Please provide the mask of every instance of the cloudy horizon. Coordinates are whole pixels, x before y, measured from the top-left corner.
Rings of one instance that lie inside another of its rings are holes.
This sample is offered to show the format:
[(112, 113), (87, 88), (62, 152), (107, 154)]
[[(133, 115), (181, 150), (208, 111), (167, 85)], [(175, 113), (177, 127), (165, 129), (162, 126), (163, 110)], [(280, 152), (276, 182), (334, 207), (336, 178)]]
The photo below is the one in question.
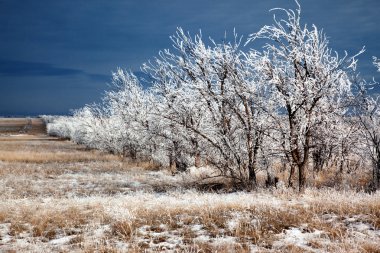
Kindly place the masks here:
[[(141, 65), (156, 56), (160, 50), (171, 47), (170, 35), (179, 27), (194, 34), (201, 30), (204, 38), (211, 37), (217, 41), (221, 41), (226, 33), (231, 35), (234, 29), (245, 38), (250, 34), (259, 30), (262, 26), (272, 24), (272, 14), (269, 10), (276, 7), (296, 8), (295, 1), (265, 0), (251, 1), (247, 0), (235, 1), (176, 1), (172, 0), (152, 1), (113, 0), (107, 1), (23, 1), (0, 0), (0, 31), (2, 35), (0, 42), (0, 115), (5, 116), (37, 115), (42, 114), (69, 114), (71, 109), (79, 108), (86, 104), (99, 101), (111, 80), (111, 73), (118, 67), (138, 72)], [(380, 50), (377, 45), (380, 37), (380, 15), (380, 2), (375, 0), (338, 0), (333, 2), (326, 0), (319, 1), (301, 0), (303, 22), (323, 29), (330, 41), (330, 47), (341, 54), (346, 50), (351, 56), (366, 45), (366, 51), (359, 59), (359, 70), (365, 78), (380, 78), (371, 62), (372, 56), (380, 56)], [(248, 47), (259, 47), (257, 43), (250, 43)]]

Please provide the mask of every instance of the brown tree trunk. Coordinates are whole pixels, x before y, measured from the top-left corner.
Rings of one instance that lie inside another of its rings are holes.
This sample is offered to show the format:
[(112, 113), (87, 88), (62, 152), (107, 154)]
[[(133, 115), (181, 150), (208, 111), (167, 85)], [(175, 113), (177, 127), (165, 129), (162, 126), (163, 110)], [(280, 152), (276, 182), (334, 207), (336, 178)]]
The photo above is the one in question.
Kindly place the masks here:
[(298, 166), (299, 178), (299, 192), (302, 193), (304, 192), (306, 184), (306, 169), (308, 166), (309, 157), (310, 151), (310, 147), (311, 137), (310, 132), (306, 132), (305, 142), (303, 150), (303, 159), (301, 163), (300, 162)]
[(290, 172), (288, 180), (288, 187), (292, 188), (293, 186), (293, 180), (295, 169), (294, 170), (294, 165), (291, 165), (290, 168)]
[(174, 157), (172, 153), (172, 151), (169, 155), (169, 168), (172, 174), (175, 174), (176, 172), (176, 165)]
[(259, 136), (256, 136), (256, 139), (254, 145), (252, 139), (252, 138), (248, 133), (247, 137), (248, 153), (248, 169), (249, 179), (248, 177), (249, 183), (249, 188), (254, 189), (256, 189), (257, 185), (257, 181), (255, 169), (256, 169), (257, 154), (258, 154), (260, 142), (261, 141)]
[(129, 151), (129, 154), (133, 161), (137, 160), (137, 152), (135, 148), (131, 147)]
[(303, 163), (300, 167), (299, 165), (298, 171), (299, 173), (298, 177), (299, 175), (299, 191), (300, 193), (304, 193), (305, 189), (306, 181), (306, 177), (305, 170), (307, 166), (307, 163)]
[(252, 190), (256, 189), (257, 184), (256, 181), (256, 174), (254, 169), (254, 163), (253, 165), (252, 163), (248, 165), (249, 177), (249, 188)]
[(380, 162), (379, 157), (376, 163), (376, 166), (374, 166), (373, 177), (373, 181), (374, 189), (377, 190), (380, 188)]
[(196, 168), (197, 168), (201, 167), (201, 159), (200, 155), (198, 151), (196, 151), (194, 164)]
[(198, 142), (196, 140), (192, 140), (193, 146), (195, 151), (194, 160), (194, 166), (197, 168), (201, 167), (201, 157), (200, 155)]

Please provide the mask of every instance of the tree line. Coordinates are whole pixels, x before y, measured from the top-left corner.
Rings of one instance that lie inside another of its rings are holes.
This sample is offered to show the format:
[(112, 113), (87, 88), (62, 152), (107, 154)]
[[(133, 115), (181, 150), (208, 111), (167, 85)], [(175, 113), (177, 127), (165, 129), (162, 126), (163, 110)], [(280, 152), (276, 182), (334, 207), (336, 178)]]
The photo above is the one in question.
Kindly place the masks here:
[[(193, 36), (179, 28), (171, 38), (174, 47), (159, 52), (158, 56), (141, 67), (146, 76), (142, 81), (131, 72), (119, 69), (112, 76), (113, 88), (105, 93), (102, 103), (89, 105), (75, 111), (73, 117), (54, 118), (48, 125), (49, 134), (67, 138), (90, 147), (137, 159), (149, 159), (179, 171), (184, 171), (190, 166), (212, 166), (221, 176), (229, 179), (234, 185), (248, 189), (257, 189), (257, 172), (261, 170), (271, 172), (274, 166), (280, 166), (289, 172), (286, 184), (292, 187), (298, 186), (299, 191), (305, 190), (307, 171), (323, 171), (333, 167), (342, 173), (359, 168), (367, 168), (372, 171), (372, 187), (378, 190), (380, 174), (380, 121), (379, 98), (368, 91), (377, 83), (364, 81), (357, 73), (357, 56), (363, 53), (364, 49), (352, 56), (341, 55), (329, 48), (329, 43), (324, 33), (314, 25), (309, 27), (301, 23), (301, 8), (299, 3), (296, 10), (275, 9), (283, 14), (282, 20), (275, 17), (272, 25), (265, 26), (244, 40), (235, 33), (232, 39), (218, 43), (211, 39), (205, 41), (200, 34)], [(262, 41), (265, 45), (258, 49), (250, 48), (256, 41)], [(374, 57), (374, 65), (380, 72), (380, 61)], [(142, 82), (149, 84), (149, 88), (143, 89)]]

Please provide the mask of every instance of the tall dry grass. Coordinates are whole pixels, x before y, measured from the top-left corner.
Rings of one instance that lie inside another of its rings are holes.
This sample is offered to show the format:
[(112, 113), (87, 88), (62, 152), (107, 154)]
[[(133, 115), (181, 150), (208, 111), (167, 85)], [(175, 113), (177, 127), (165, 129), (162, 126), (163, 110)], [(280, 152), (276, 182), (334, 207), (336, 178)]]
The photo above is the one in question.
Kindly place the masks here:
[[(46, 248), (51, 246), (48, 242), (64, 236), (70, 239), (64, 247), (79, 249), (84, 252), (110, 249), (116, 252), (124, 252), (122, 245), (126, 246), (133, 252), (141, 252), (145, 250), (165, 251), (171, 249), (181, 252), (225, 252), (250, 252), (253, 246), (261, 252), (330, 252), (375, 252), (380, 248), (379, 233), (379, 222), (380, 198), (379, 193), (371, 195), (363, 193), (319, 190), (309, 190), (303, 195), (282, 192), (244, 193), (225, 194), (189, 192), (173, 192), (159, 196), (155, 193), (138, 192), (133, 194), (107, 197), (90, 197), (74, 199), (46, 199), (39, 203), (32, 199), (16, 200), (6, 200), (0, 207), (0, 222), (10, 223), (9, 234), (14, 237), (33, 238)], [(284, 237), (288, 231), (298, 227), (304, 235), (317, 235), (308, 239), (306, 244), (286, 243)], [(359, 224), (364, 224), (373, 230), (363, 231), (354, 227)]]
[[(91, 150), (87, 150), (70, 142), (38, 136), (18, 135), (0, 137), (0, 252), (380, 252), (380, 193), (368, 194), (361, 191), (325, 188), (336, 174), (308, 175), (314, 177), (316, 184), (301, 195), (294, 190), (281, 187), (253, 192), (213, 193), (194, 190), (192, 186), (208, 183), (226, 183), (218, 180), (204, 180), (202, 175), (213, 172), (209, 168), (197, 169), (193, 172), (172, 176), (169, 171), (159, 171), (157, 165), (151, 162), (133, 161)], [(266, 173), (259, 173), (258, 177), (261, 185), (265, 183)], [(353, 175), (356, 180), (367, 180), (364, 173)], [(280, 179), (286, 180), (287, 174), (279, 169)], [(354, 183), (343, 177), (341, 185)], [(300, 238), (292, 237), (293, 232)]]
[(35, 163), (46, 163), (51, 162), (66, 163), (77, 162), (100, 161), (112, 161), (120, 159), (116, 156), (108, 154), (100, 154), (100, 152), (76, 152), (78, 153), (70, 152), (50, 152), (46, 151), (42, 153), (38, 151), (21, 151), (17, 152), (11, 151), (1, 151), (0, 156), (0, 161), (9, 162)]

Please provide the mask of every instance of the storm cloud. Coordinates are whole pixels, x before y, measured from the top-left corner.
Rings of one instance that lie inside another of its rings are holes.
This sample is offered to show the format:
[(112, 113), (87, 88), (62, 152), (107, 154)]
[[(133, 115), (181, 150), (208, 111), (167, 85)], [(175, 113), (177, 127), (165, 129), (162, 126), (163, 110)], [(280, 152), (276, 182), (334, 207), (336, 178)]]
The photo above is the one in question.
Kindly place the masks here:
[[(201, 30), (204, 38), (212, 37), (217, 41), (223, 40), (225, 34), (231, 36), (234, 29), (245, 38), (266, 24), (271, 24), (273, 12), (268, 11), (274, 7), (295, 8), (295, 1), (271, 0), (240, 0), (236, 1), (222, 0), (218, 1), (206, 0), (183, 1), (171, 0), (150, 1), (146, 0), (136, 1), (132, 0), (90, 1), (85, 0), (71, 1), (26, 0), (22, 1), (0, 0), (0, 115), (41, 114), (69, 113), (70, 109), (99, 100), (111, 79), (111, 74), (118, 66), (139, 73), (141, 64), (156, 56), (161, 49), (170, 48), (171, 43), (169, 38), (179, 26), (193, 34)], [(347, 50), (349, 54), (355, 54), (365, 45), (367, 50), (359, 59), (359, 71), (367, 78), (374, 77), (380, 80), (379, 73), (376, 73), (370, 62), (373, 55), (380, 57), (378, 42), (380, 38), (380, 0), (323, 0), (319, 1), (305, 0), (301, 1), (303, 12), (303, 21), (309, 25), (315, 24), (326, 32), (332, 48), (342, 54)], [(258, 43), (251, 43), (247, 47), (260, 47)]]

